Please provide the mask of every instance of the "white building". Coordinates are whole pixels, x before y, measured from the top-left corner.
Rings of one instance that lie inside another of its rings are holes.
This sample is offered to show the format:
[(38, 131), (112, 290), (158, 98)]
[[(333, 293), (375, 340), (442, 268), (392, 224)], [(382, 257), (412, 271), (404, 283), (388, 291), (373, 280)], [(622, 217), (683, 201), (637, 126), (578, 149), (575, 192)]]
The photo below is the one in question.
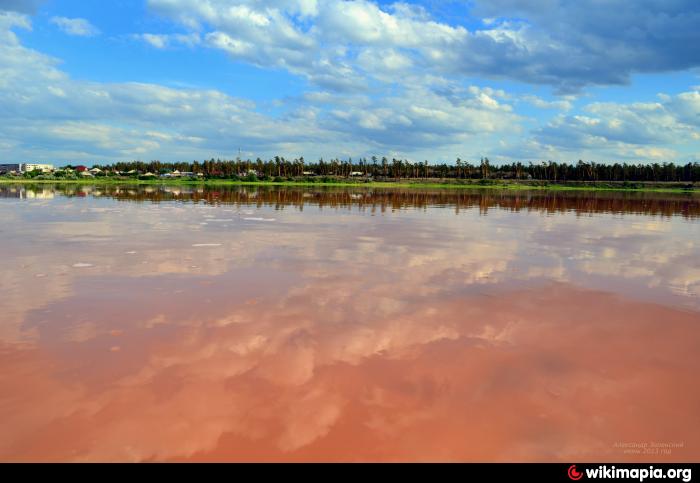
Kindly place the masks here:
[(29, 172), (37, 170), (44, 172), (50, 172), (54, 170), (54, 166), (50, 164), (24, 163), (22, 171), (25, 172)]

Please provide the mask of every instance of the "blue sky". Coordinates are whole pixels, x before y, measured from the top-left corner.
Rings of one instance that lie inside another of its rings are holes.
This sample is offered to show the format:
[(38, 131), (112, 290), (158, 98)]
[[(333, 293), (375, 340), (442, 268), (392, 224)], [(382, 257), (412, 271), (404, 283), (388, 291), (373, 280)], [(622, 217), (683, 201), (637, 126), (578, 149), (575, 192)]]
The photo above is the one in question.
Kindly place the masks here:
[(696, 0), (501, 0), (384, 2), (335, 0), (127, 0), (104, 2), (65, 0), (0, 0), (0, 161), (101, 162), (136, 159), (169, 161), (235, 157), (240, 149), (244, 157), (336, 157), (384, 156), (435, 161), (488, 157), (495, 161), (579, 160), (614, 161), (696, 161), (700, 159), (700, 5)]

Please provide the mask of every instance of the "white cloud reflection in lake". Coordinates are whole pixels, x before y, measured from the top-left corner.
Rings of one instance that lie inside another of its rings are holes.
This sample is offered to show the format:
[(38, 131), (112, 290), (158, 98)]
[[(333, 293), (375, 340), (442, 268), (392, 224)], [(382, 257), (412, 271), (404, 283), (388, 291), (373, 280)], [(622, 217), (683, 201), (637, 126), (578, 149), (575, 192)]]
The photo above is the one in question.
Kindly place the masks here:
[(694, 382), (700, 366), (700, 248), (697, 243), (699, 204), (697, 198), (661, 195), (442, 192), (215, 189), (102, 187), (65, 192), (42, 186), (32, 198), (4, 187), (0, 207), (4, 256), (0, 261), (0, 362), (2, 366), (0, 460), (162, 460), (166, 459), (253, 460), (606, 460), (639, 459), (619, 452), (616, 441), (683, 441), (671, 458), (691, 460), (698, 455), (700, 391)]

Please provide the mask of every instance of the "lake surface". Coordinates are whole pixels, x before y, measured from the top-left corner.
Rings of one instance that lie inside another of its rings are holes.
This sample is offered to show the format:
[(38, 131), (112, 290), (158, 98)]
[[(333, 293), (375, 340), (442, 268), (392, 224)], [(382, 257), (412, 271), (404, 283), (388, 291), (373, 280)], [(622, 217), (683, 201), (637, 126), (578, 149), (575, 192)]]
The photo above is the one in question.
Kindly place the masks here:
[(0, 460), (83, 461), (215, 460), (248, 461), (690, 461), (700, 458), (700, 197), (688, 195), (593, 192), (503, 192), (499, 191), (312, 189), (0, 185)]

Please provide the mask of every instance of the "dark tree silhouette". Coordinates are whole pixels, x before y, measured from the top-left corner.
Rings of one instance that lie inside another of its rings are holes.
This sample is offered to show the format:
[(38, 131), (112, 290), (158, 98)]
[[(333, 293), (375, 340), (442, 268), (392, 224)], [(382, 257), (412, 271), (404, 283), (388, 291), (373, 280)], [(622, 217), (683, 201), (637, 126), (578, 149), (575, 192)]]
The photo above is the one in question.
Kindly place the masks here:
[(454, 163), (430, 163), (426, 160), (422, 163), (403, 159), (371, 156), (371, 162), (364, 158), (342, 160), (337, 158), (326, 161), (322, 158), (315, 162), (309, 162), (302, 157), (291, 160), (276, 155), (273, 159), (265, 161), (258, 157), (255, 161), (239, 159), (231, 160), (212, 159), (203, 161), (168, 163), (157, 161), (118, 162), (110, 165), (95, 165), (101, 169), (125, 173), (133, 170), (140, 174), (148, 172), (162, 174), (174, 171), (200, 173), (209, 178), (235, 179), (246, 177), (252, 170), (260, 178), (294, 178), (314, 176), (329, 177), (349, 177), (353, 173), (360, 173), (369, 178), (380, 180), (452, 178), (462, 180), (506, 179), (523, 180), (599, 182), (682, 182), (691, 183), (700, 181), (700, 163), (675, 164), (670, 162), (658, 163), (604, 163), (579, 161), (575, 163), (557, 162), (550, 161), (535, 163), (514, 162), (498, 164), (491, 164), (488, 158), (482, 158), (478, 164), (473, 164), (458, 157)]

